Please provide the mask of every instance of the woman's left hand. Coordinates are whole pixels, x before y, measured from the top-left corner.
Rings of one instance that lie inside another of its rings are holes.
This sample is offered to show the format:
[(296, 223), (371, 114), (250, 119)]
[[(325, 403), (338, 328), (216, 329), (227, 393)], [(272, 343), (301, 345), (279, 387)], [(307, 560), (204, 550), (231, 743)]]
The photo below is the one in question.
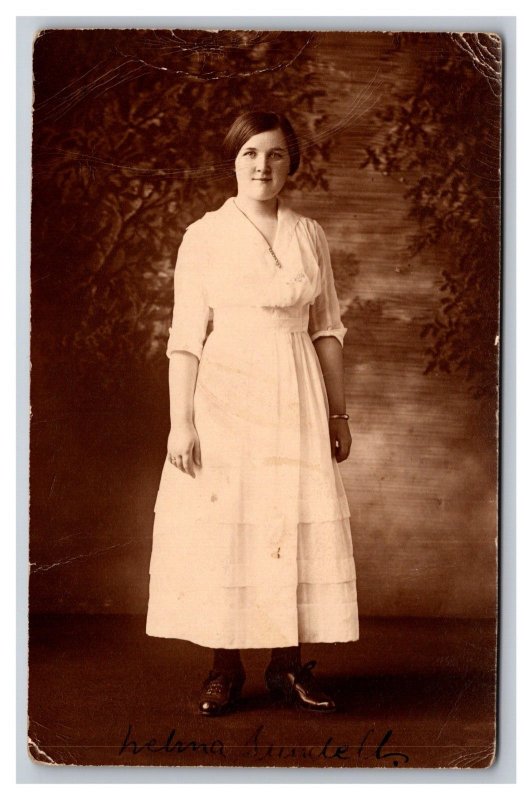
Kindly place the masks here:
[(352, 442), (352, 438), (349, 428), (348, 421), (344, 419), (329, 419), (329, 429), (331, 448), (331, 455), (337, 462), (341, 462), (347, 459), (349, 455)]

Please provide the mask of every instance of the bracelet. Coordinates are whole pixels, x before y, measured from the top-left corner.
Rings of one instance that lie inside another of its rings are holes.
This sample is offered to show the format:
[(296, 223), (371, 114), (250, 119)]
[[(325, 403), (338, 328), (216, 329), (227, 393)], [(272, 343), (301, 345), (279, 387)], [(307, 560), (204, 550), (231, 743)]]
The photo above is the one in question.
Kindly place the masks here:
[(329, 416), (329, 419), (343, 419), (348, 420), (349, 418), (349, 414), (334, 414)]

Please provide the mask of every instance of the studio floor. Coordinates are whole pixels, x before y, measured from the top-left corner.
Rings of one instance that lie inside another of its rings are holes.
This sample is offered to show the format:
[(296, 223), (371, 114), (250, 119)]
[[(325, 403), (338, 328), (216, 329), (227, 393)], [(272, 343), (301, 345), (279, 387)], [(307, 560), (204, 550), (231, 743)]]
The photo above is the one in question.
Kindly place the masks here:
[(268, 650), (242, 650), (247, 679), (238, 711), (215, 719), (201, 717), (196, 710), (198, 690), (210, 667), (210, 651), (193, 643), (145, 636), (145, 617), (104, 615), (38, 615), (30, 618), (29, 755), (44, 765), (219, 766), (329, 768), (386, 768), (435, 767), (476, 768), (490, 766), (495, 754), (495, 626), (492, 620), (420, 619), (411, 618), (361, 619), (359, 641), (354, 643), (302, 645), (303, 660), (317, 659), (314, 672), (339, 705), (337, 713), (319, 715), (284, 706), (269, 698), (262, 676), (270, 655)]

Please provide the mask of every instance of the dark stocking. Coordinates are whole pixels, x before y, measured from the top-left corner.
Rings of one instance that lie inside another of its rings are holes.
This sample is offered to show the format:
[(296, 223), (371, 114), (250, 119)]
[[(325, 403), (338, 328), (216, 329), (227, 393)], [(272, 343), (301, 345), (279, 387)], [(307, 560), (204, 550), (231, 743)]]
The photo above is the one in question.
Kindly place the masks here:
[(216, 648), (214, 651), (213, 670), (225, 673), (237, 673), (242, 670), (242, 664), (239, 649), (228, 649)]
[(273, 648), (271, 652), (271, 664), (280, 669), (294, 669), (301, 666), (301, 647), (300, 644), (296, 646)]

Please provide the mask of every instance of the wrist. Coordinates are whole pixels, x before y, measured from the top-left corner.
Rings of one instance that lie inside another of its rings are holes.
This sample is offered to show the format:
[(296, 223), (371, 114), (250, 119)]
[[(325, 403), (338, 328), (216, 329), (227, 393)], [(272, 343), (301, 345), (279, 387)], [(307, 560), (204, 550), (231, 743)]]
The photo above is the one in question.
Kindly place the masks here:
[(190, 415), (186, 415), (174, 416), (171, 417), (171, 428), (175, 428), (193, 424), (193, 417), (191, 413)]

